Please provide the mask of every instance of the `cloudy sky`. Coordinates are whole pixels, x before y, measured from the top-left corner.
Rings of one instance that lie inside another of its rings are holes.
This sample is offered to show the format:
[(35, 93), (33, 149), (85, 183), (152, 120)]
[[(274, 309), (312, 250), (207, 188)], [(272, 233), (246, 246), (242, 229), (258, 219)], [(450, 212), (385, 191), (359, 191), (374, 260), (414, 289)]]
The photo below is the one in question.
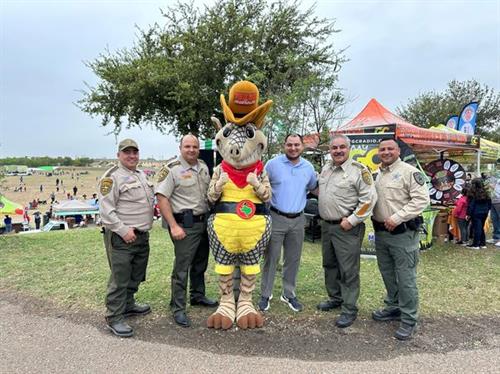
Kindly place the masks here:
[[(131, 46), (136, 37), (136, 25), (143, 28), (162, 20), (160, 9), (172, 5), (174, 1), (102, 0), (61, 0), (43, 1), (1, 0), (0, 5), (0, 157), (15, 156), (27, 156), (114, 157), (116, 152), (116, 138), (100, 125), (100, 120), (81, 112), (73, 103), (80, 99), (84, 83), (95, 84), (96, 78), (83, 62), (95, 59), (108, 48), (112, 51)], [(475, 79), (500, 91), (500, 0), (453, 1), (443, 0), (393, 1), (319, 0), (315, 9), (319, 15), (336, 20), (336, 26), (343, 31), (335, 35), (334, 44), (337, 49), (347, 48), (346, 55), (350, 60), (340, 71), (340, 84), (352, 100), (345, 110), (350, 118), (360, 111), (373, 96), (391, 111), (422, 92), (445, 89), (447, 82), (453, 79), (464, 80)], [(140, 142), (142, 157), (165, 158), (177, 153), (176, 139), (146, 128), (142, 130), (123, 131), (120, 137), (134, 137)], [(303, 1), (304, 7), (313, 2)], [(199, 0), (195, 3), (202, 4), (207, 1)]]

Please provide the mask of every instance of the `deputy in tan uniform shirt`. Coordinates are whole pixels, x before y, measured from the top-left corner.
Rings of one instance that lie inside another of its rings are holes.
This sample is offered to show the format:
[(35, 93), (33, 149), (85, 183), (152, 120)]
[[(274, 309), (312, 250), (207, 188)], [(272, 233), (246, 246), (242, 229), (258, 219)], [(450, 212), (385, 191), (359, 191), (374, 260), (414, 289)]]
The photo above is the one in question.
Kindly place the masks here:
[(151, 311), (149, 305), (140, 305), (135, 302), (134, 295), (137, 291), (140, 283), (145, 280), (146, 271), (149, 255), (149, 235), (148, 231), (152, 228), (154, 196), (153, 184), (147, 181), (145, 174), (136, 168), (139, 161), (139, 149), (137, 143), (131, 139), (125, 139), (119, 143), (117, 156), (119, 161), (118, 165), (108, 170), (101, 179), (99, 183), (99, 209), (104, 229), (104, 241), (111, 272), (107, 290), (106, 301), (107, 312), (106, 317), (109, 329), (116, 335), (123, 337), (133, 336), (133, 329), (124, 321), (125, 317), (133, 315), (144, 315)]
[(356, 320), (358, 310), (357, 303), (360, 290), (360, 253), (365, 230), (364, 220), (369, 217), (376, 202), (377, 198), (371, 174), (367, 168), (360, 163), (349, 158), (350, 150), (350, 139), (344, 135), (335, 135), (331, 141), (330, 148), (331, 162), (324, 166), (319, 178), (319, 193), (318, 198), (319, 214), (323, 220), (322, 229), (322, 248), (325, 283), (329, 299), (320, 303), (317, 308), (325, 312), (341, 306), (341, 314), (335, 324), (342, 329), (349, 326)]
[(399, 158), (400, 150), (396, 141), (392, 139), (380, 141), (378, 152), (382, 165), (376, 179), (375, 184), (378, 195), (378, 201), (373, 212), (373, 221), (375, 232), (375, 244), (378, 264), (387, 292), (385, 300), (385, 307), (372, 313), (373, 320), (380, 321), (401, 320), (401, 324), (394, 336), (400, 340), (407, 340), (413, 335), (417, 321), (418, 313), (418, 292), (416, 280), (416, 272), (419, 254), (419, 227), (421, 223), (419, 216), (428, 205), (430, 201), (428, 190), (423, 174), (416, 168), (404, 162)]
[(160, 171), (158, 179), (159, 183), (155, 191), (163, 220), (168, 223), (170, 236), (174, 244), (175, 252), (175, 257), (171, 281), (171, 305), (175, 322), (180, 326), (188, 327), (190, 322), (186, 314), (186, 299), (188, 276), (190, 281), (190, 304), (212, 307), (218, 306), (218, 302), (208, 299), (205, 295), (205, 289), (204, 274), (208, 266), (209, 247), (207, 231), (207, 218), (208, 210), (207, 191), (210, 180), (208, 168), (202, 160), (198, 160), (199, 152), (199, 141), (194, 135), (186, 135), (181, 139), (180, 148), (181, 155), (178, 160), (170, 163)]

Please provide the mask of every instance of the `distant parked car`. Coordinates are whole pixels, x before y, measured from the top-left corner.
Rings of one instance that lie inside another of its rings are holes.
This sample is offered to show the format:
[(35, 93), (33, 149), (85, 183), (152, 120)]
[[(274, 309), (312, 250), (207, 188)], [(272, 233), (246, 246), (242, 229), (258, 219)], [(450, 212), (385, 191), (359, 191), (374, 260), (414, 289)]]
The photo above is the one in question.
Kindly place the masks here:
[(19, 234), (32, 234), (36, 233), (52, 231), (61, 230), (68, 230), (69, 228), (67, 222), (63, 221), (50, 220), (48, 223), (39, 230), (20, 231)]

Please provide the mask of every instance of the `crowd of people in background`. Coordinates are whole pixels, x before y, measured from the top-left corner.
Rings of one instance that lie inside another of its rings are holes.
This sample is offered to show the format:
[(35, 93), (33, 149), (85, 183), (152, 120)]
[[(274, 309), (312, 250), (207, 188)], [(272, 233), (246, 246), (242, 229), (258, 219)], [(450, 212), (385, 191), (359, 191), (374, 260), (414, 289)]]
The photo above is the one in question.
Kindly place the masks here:
[[(84, 193), (80, 196), (78, 195), (79, 187), (77, 183), (73, 182), (73, 187), (67, 192), (62, 176), (78, 181), (80, 180), (80, 176), (89, 173), (85, 171), (82, 172), (57, 170), (53, 172), (44, 172), (38, 171), (33, 174), (44, 175), (50, 178), (56, 177), (55, 182), (55, 189), (51, 187), (52, 181), (29, 186), (29, 182), (24, 175), (19, 175), (19, 183), (10, 190), (13, 192), (29, 192), (35, 190), (34, 197), (24, 204), (23, 208), (22, 221), (11, 215), (3, 215), (3, 219), (0, 223), (0, 233), (2, 232), (1, 227), (3, 221), (3, 233), (9, 233), (15, 230), (14, 225), (21, 223), (24, 230), (35, 228), (37, 230), (41, 228), (48, 220), (56, 218), (53, 213), (53, 206), (63, 200), (79, 200), (86, 201), (92, 205), (98, 205), (98, 198), (97, 193), (93, 193), (91, 197)], [(83, 227), (87, 222), (89, 217), (82, 216), (78, 217), (73, 218)], [(160, 214), (156, 200), (155, 205), (154, 218), (159, 220)], [(147, 175), (148, 179), (153, 178), (155, 174), (152, 172)], [(84, 187), (83, 183), (80, 183), (80, 188)]]
[[(455, 236), (455, 243), (471, 249), (486, 249), (486, 243), (495, 244), (495, 246), (500, 248), (500, 178), (488, 177), (485, 173), (481, 173), (481, 177), (472, 179), (468, 173), (467, 182), (455, 204), (452, 214), (456, 221), (459, 229), (457, 238)], [(486, 239), (485, 226), (489, 215), (492, 226), (492, 239)]]

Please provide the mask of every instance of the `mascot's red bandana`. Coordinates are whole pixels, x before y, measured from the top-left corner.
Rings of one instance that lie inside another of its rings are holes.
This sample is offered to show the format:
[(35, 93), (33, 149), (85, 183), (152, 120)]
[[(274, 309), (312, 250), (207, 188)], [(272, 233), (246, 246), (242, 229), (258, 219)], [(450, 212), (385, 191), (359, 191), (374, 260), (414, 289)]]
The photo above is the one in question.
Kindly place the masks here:
[(259, 160), (254, 164), (246, 168), (242, 169), (236, 169), (231, 165), (225, 161), (222, 161), (221, 166), (223, 171), (227, 173), (232, 182), (239, 188), (244, 188), (248, 184), (246, 180), (247, 176), (250, 172), (255, 172), (256, 175), (260, 175), (262, 173), (264, 166), (263, 162)]

